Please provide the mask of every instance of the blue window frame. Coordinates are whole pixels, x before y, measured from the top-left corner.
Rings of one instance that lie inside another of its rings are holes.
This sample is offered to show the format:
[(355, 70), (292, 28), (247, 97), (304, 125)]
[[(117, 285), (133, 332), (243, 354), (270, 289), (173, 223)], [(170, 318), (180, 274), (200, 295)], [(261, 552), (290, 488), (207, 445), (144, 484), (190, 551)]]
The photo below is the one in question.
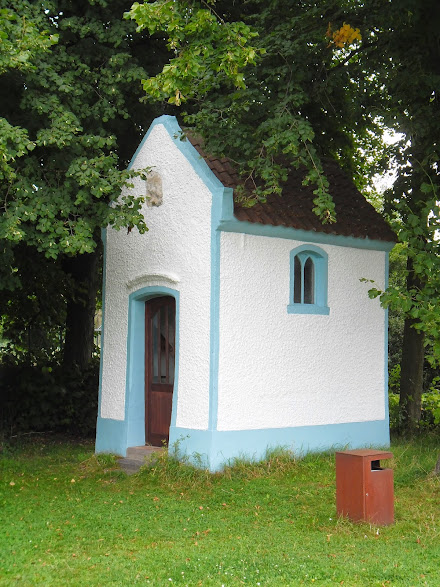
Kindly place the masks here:
[(330, 310), (327, 304), (328, 276), (328, 258), (327, 253), (318, 247), (311, 245), (302, 245), (290, 251), (290, 289), (289, 304), (287, 308), (288, 313), (313, 314), (317, 314), (328, 315)]

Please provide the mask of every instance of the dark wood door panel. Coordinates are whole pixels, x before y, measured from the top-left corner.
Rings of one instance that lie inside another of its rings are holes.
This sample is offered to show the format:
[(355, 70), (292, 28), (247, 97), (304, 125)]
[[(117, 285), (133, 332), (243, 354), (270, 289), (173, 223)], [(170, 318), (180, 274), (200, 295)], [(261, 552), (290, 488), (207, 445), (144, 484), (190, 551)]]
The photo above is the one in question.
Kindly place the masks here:
[(145, 406), (146, 442), (159, 445), (168, 441), (172, 407), (172, 395), (174, 383), (175, 353), (175, 299), (169, 296), (164, 296), (146, 302), (145, 327)]
[(172, 393), (160, 392), (152, 391), (150, 395), (150, 442), (153, 437), (160, 442), (168, 438), (172, 403)]

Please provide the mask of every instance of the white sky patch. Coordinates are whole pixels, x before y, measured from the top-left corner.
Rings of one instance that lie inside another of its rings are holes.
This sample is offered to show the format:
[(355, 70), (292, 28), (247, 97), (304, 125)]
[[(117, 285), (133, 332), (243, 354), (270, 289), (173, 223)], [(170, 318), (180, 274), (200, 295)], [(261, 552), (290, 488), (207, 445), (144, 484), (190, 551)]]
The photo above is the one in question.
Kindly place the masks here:
[[(376, 174), (373, 178), (373, 183), (378, 193), (382, 194), (384, 192), (388, 189), (392, 187), (396, 179), (397, 175), (397, 166), (392, 163), (391, 169), (384, 173), (380, 174)], [(396, 143), (401, 140), (404, 136), (403, 134), (395, 132), (388, 128), (383, 135), (383, 139), (386, 144), (391, 145)]]

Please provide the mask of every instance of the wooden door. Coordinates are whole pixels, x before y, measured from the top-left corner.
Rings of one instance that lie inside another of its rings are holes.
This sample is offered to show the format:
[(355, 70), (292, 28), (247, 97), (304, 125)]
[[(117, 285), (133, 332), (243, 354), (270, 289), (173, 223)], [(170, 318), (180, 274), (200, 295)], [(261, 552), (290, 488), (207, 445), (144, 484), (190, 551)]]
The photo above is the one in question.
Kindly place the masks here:
[(146, 330), (145, 337), (145, 407), (146, 443), (157, 447), (168, 441), (172, 407), (172, 398), (174, 382), (175, 356), (175, 299), (169, 296), (165, 296), (146, 301), (145, 326)]

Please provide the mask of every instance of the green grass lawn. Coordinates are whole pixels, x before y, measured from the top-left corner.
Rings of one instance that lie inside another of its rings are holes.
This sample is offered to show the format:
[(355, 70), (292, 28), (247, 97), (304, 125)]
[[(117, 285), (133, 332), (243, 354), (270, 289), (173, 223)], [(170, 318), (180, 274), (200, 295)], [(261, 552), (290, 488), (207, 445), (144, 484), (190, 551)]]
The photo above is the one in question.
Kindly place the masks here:
[(395, 481), (395, 525), (381, 528), (336, 518), (334, 454), (312, 455), (295, 462), (282, 453), (259, 465), (239, 464), (218, 475), (210, 475), (166, 459), (130, 478), (118, 470), (113, 457), (105, 455), (94, 457), (92, 444), (33, 437), (17, 446), (6, 445), (0, 457), (0, 585), (176, 585), (231, 586), (240, 585), (269, 586), (310, 584), (319, 585), (440, 585), (440, 479), (430, 476), (440, 447), (440, 438), (427, 438), (409, 443), (397, 442), (392, 446)]

